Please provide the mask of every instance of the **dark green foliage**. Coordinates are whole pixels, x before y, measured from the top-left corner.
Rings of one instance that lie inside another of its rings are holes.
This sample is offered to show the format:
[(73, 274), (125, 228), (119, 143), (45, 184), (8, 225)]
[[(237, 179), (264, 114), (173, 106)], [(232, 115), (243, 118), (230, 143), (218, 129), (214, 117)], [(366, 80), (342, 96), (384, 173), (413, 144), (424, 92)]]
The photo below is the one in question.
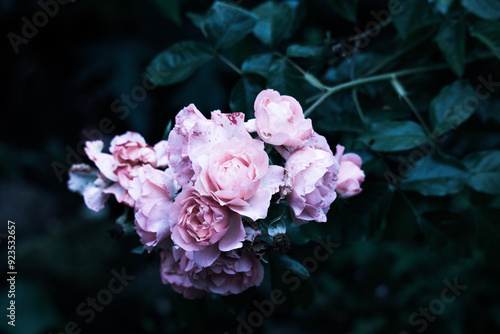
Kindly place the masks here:
[(474, 14), (482, 18), (487, 19), (500, 19), (500, 2), (493, 0), (461, 0), (462, 5), (469, 11)]
[(209, 48), (205, 45), (194, 41), (183, 41), (172, 46), (157, 56), (153, 60), (149, 66), (153, 73), (148, 73), (149, 79), (152, 83), (159, 85), (168, 85), (177, 83), (185, 80), (195, 72), (200, 66), (213, 58), (213, 55)]
[(370, 129), (357, 138), (363, 142), (373, 150), (378, 151), (390, 152), (393, 151), (401, 151), (411, 149), (420, 145), (429, 139), (420, 125), (412, 121), (381, 121), (383, 122), (373, 123)]
[(202, 19), (197, 24), (205, 36), (214, 48), (215, 50), (222, 49), (226, 49), (232, 46), (236, 43), (241, 40), (253, 30), (258, 21), (257, 17), (251, 13), (239, 7), (220, 1), (216, 1)]
[(461, 22), (453, 22), (445, 21), (442, 25), (436, 37), (437, 42), (439, 47), (444, 54), (450, 67), (458, 77), (463, 75), (465, 64), (465, 25)]
[(475, 110), (474, 106), (467, 103), (471, 98), (474, 99), (475, 95), (474, 91), (471, 85), (463, 81), (455, 81), (454, 83), (443, 88), (435, 98), (431, 102), (429, 113), (429, 117), (434, 130), (434, 134), (438, 136), (456, 127), (467, 120), (474, 112)]

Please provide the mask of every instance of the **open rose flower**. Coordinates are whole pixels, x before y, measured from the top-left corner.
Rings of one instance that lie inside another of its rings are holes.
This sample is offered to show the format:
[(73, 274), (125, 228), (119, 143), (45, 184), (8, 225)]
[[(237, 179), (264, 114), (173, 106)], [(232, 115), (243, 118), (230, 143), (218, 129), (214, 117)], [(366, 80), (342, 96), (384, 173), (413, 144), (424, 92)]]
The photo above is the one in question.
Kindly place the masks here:
[(205, 267), (211, 265), (219, 256), (222, 251), (228, 251), (241, 248), (246, 237), (246, 233), (240, 215), (231, 211), (227, 206), (222, 206), (210, 196), (203, 196), (198, 193), (194, 187), (189, 187), (184, 189), (176, 198), (175, 202), (170, 211), (170, 216), (173, 227), (171, 238), (176, 245), (187, 251), (194, 251), (194, 259), (197, 264)]
[(189, 155), (193, 163), (194, 172), (198, 175), (195, 185), (198, 193), (211, 195), (220, 205), (225, 206), (236, 212), (255, 220), (266, 217), (272, 195), (280, 190), (280, 186), (284, 183), (285, 172), (283, 168), (278, 166), (269, 166), (269, 160), (262, 141), (251, 138), (244, 126), (244, 115), (240, 113), (224, 114), (217, 111), (212, 113), (212, 118), (210, 124), (198, 123), (193, 127), (189, 139)]
[(351, 153), (343, 154), (345, 148), (340, 145), (336, 145), (336, 158), (340, 163), (340, 168), (338, 176), (336, 191), (341, 197), (346, 198), (354, 196), (358, 194), (362, 191), (361, 184), (365, 180), (365, 175), (362, 169), (361, 171), (362, 160), (357, 154)]
[(137, 170), (137, 176), (131, 181), (130, 185), (129, 194), (135, 202), (135, 221), (136, 229), (141, 241), (149, 251), (161, 241), (170, 235), (171, 226), (168, 217), (169, 211), (173, 203), (173, 199), (178, 189), (176, 182), (170, 169), (164, 171), (155, 169), (149, 165), (145, 165)]
[(184, 250), (171, 244), (171, 242), (164, 242), (160, 254), (161, 263), (160, 268), (161, 279), (164, 284), (170, 284), (173, 290), (181, 294), (188, 299), (194, 299), (203, 297), (206, 293), (204, 290), (196, 288), (191, 281), (189, 275), (190, 270), (194, 267), (194, 261), (188, 258)]
[(193, 103), (188, 106), (182, 109), (175, 117), (175, 125), (169, 134), (168, 141), (171, 144), (168, 146), (167, 153), (170, 167), (174, 171), (176, 179), (181, 187), (183, 187), (189, 183), (194, 175), (192, 163), (188, 155), (188, 140), (191, 129), (195, 125), (197, 121), (208, 121)]
[(223, 295), (238, 294), (253, 286), (258, 286), (263, 281), (264, 269), (260, 261), (253, 252), (245, 252), (241, 253), (234, 251), (221, 254), (219, 258), (209, 267), (205, 267), (197, 266), (193, 260), (193, 252), (187, 252), (174, 245), (171, 249), (162, 250), (160, 254), (162, 259), (160, 271), (163, 283), (167, 284), (171, 284), (173, 289), (178, 292), (183, 294), (188, 299), (200, 298), (205, 292)]
[(235, 251), (224, 253), (209, 267), (205, 267), (197, 266), (193, 260), (193, 252), (187, 252), (176, 246), (171, 247), (173, 248), (162, 250), (160, 254), (162, 260), (160, 271), (163, 283), (170, 284), (175, 291), (182, 294), (189, 299), (199, 298), (205, 294), (205, 292), (225, 295), (238, 294), (253, 286), (259, 286), (264, 276), (264, 268), (259, 260), (253, 252), (245, 252), (240, 254)]
[(275, 145), (298, 146), (304, 144), (307, 138), (312, 132), (312, 124), (310, 119), (305, 119), (302, 108), (296, 99), (290, 96), (282, 95), (270, 88), (259, 93), (254, 103), (255, 115), (255, 120), (252, 120), (247, 123), (248, 130), (252, 132), (254, 127), (261, 139), (270, 144)]
[(210, 266), (205, 268), (195, 266), (190, 270), (189, 274), (191, 281), (196, 288), (204, 290), (208, 292), (223, 295), (238, 294), (253, 286), (258, 286), (262, 282), (264, 273), (263, 265), (253, 252), (245, 252), (240, 254), (235, 251), (224, 253)]
[[(104, 145), (102, 141), (91, 141), (86, 143), (85, 151), (90, 159), (93, 160), (100, 171), (106, 178), (114, 183), (105, 190), (105, 192), (114, 194), (118, 202), (127, 204), (129, 206), (133, 207), (135, 202), (128, 192), (131, 182), (137, 174), (137, 169), (147, 164), (153, 167), (166, 167), (166, 160), (164, 156), (161, 156), (157, 153), (166, 154), (166, 141), (159, 142), (154, 148), (147, 145), (144, 139), (140, 134), (133, 132), (128, 132), (123, 135), (117, 136), (111, 141), (110, 148), (110, 154), (102, 153)], [(158, 164), (159, 159), (163, 165)]]
[(285, 167), (290, 174), (292, 186), (291, 192), (287, 195), (287, 199), (294, 214), (296, 224), (300, 224), (308, 221), (314, 220), (320, 222), (326, 222), (326, 216), (331, 204), (336, 199), (336, 194), (335, 190), (339, 165), (332, 153), (321, 149), (317, 149), (309, 146), (305, 146), (294, 151), (287, 160)]

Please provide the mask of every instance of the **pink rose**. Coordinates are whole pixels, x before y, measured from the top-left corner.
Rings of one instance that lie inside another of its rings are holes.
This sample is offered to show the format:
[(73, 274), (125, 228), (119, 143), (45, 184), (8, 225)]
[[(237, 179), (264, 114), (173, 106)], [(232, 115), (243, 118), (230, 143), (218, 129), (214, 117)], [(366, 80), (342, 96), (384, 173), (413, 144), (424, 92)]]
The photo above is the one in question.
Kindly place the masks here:
[(362, 160), (357, 154), (351, 153), (343, 154), (345, 148), (340, 145), (336, 145), (336, 157), (340, 164), (340, 168), (338, 176), (336, 191), (341, 197), (346, 198), (354, 196), (358, 194), (362, 191), (361, 184), (365, 180), (365, 175), (362, 169), (361, 171)]
[(177, 180), (182, 188), (189, 183), (194, 175), (192, 163), (188, 155), (188, 138), (191, 130), (198, 120), (208, 122), (208, 121), (193, 103), (183, 109), (175, 116), (175, 125), (169, 134), (168, 140), (169, 144), (167, 150), (167, 154), (170, 165), (174, 172)]
[(72, 191), (80, 193), (84, 198), (85, 203), (87, 207), (94, 211), (98, 211), (102, 209), (109, 196), (105, 191), (109, 184), (105, 177), (97, 169), (93, 168), (86, 164), (76, 164), (71, 167), (69, 173), (68, 188)]
[(206, 160), (200, 161), (202, 169), (195, 186), (203, 193), (209, 194), (221, 204), (227, 206), (232, 210), (255, 220), (266, 217), (272, 194), (277, 193), (284, 179), (284, 168), (277, 166), (269, 166), (269, 161), (262, 142), (254, 139), (245, 139), (233, 138), (226, 142), (215, 145), (210, 151)]
[(197, 264), (205, 267), (211, 265), (219, 256), (222, 251), (228, 251), (241, 248), (246, 237), (245, 229), (244, 229), (240, 215), (231, 211), (228, 207), (222, 206), (210, 196), (202, 196), (191, 185), (182, 191), (176, 198), (173, 206), (170, 211), (170, 218), (173, 226), (171, 238), (176, 245), (187, 251), (195, 251), (194, 259)]
[(149, 252), (161, 241), (170, 235), (171, 226), (168, 217), (169, 210), (173, 203), (173, 199), (178, 189), (176, 182), (170, 169), (163, 171), (154, 168), (149, 165), (145, 165), (135, 171), (137, 175), (130, 183), (129, 195), (135, 202), (135, 219), (136, 231), (140, 237), (140, 241), (144, 244)]
[(198, 122), (194, 125), (189, 136), (188, 149), (194, 171), (198, 177), (195, 184), (196, 190), (203, 195), (211, 195), (220, 205), (225, 206), (236, 212), (255, 220), (266, 217), (272, 194), (279, 191), (284, 179), (285, 170), (278, 166), (269, 166), (269, 160), (262, 141), (251, 138), (244, 126), (244, 115), (240, 113), (226, 114), (215, 111), (208, 123)]
[[(281, 96), (278, 92), (271, 89), (267, 89), (259, 93), (254, 103), (255, 115), (255, 128), (261, 139), (267, 143), (274, 145), (298, 146), (304, 144), (307, 138), (312, 132), (312, 123), (310, 119), (304, 119), (303, 109), (295, 98), (286, 95)], [(253, 126), (253, 120), (247, 124), (250, 130)]]
[(258, 286), (262, 282), (264, 273), (263, 265), (253, 252), (246, 252), (239, 254), (235, 251), (224, 253), (210, 266), (205, 268), (197, 266), (190, 270), (189, 275), (191, 281), (196, 288), (204, 290), (208, 292), (223, 295), (238, 294), (253, 286)]
[(169, 244), (169, 248), (163, 246), (160, 252), (161, 263), (160, 268), (161, 279), (164, 284), (170, 284), (173, 290), (181, 294), (188, 299), (194, 299), (203, 297), (206, 293), (205, 291), (195, 287), (191, 281), (189, 275), (189, 271), (194, 267), (194, 262), (185, 256), (185, 251), (175, 246)]
[(162, 261), (160, 270), (163, 284), (170, 284), (175, 291), (182, 294), (189, 299), (199, 298), (206, 292), (224, 295), (237, 294), (253, 286), (258, 286), (263, 281), (264, 269), (260, 261), (253, 252), (245, 252), (241, 254), (235, 251), (222, 253), (212, 265), (208, 267), (197, 266), (193, 259), (194, 252), (187, 252), (176, 246), (170, 247), (166, 247), (160, 253)]
[(136, 176), (136, 170), (146, 164), (149, 164), (156, 168), (157, 159), (154, 149), (146, 144), (145, 140), (138, 133), (128, 132), (126, 134), (113, 138), (110, 145), (110, 151), (117, 164), (117, 166), (114, 171), (118, 178), (118, 181), (123, 188), (128, 189), (130, 188), (129, 182)]
[(244, 114), (240, 113), (222, 113), (218, 110), (211, 112), (211, 119), (198, 119), (189, 131), (187, 144), (188, 146), (188, 157), (190, 160), (195, 174), (200, 174), (201, 169), (200, 164), (208, 155), (215, 145), (226, 142), (233, 138), (238, 138), (243, 140), (252, 139), (245, 128), (244, 121)]
[[(144, 139), (140, 134), (133, 132), (128, 132), (122, 135), (114, 137), (110, 145), (110, 150), (111, 154), (102, 153), (103, 145), (103, 141), (92, 141), (86, 142), (85, 151), (90, 159), (93, 160), (100, 171), (108, 180), (115, 182), (105, 190), (105, 192), (114, 194), (118, 202), (127, 204), (129, 206), (133, 207), (135, 202), (128, 192), (130, 186), (130, 182), (137, 176), (137, 169), (147, 164), (156, 167), (159, 159), (165, 167), (166, 142), (160, 142), (153, 148), (147, 145)], [(154, 150), (158, 147), (158, 153)]]
[(295, 216), (297, 225), (313, 220), (320, 222), (326, 222), (326, 214), (336, 197), (335, 189), (339, 165), (332, 153), (321, 149), (317, 149), (309, 146), (305, 146), (294, 151), (287, 160), (285, 167), (290, 174), (292, 186), (291, 192), (287, 195), (287, 199)]

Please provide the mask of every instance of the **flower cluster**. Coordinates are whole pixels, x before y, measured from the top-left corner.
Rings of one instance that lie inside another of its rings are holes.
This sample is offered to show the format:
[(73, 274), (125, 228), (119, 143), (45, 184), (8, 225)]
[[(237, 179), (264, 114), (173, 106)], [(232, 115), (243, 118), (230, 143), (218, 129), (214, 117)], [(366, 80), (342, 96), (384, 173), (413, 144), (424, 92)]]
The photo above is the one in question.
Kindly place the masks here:
[[(326, 222), (328, 209), (337, 196), (348, 197), (358, 194), (364, 178), (360, 157), (354, 153), (344, 154), (344, 148), (338, 144), (334, 155), (325, 138), (313, 131), (311, 120), (305, 118), (300, 104), (293, 98), (269, 89), (258, 94), (255, 103), (255, 118), (245, 122), (243, 113), (224, 113), (213, 111), (209, 120), (192, 104), (180, 111), (175, 118), (175, 125), (169, 134), (168, 139), (150, 147), (141, 135), (131, 132), (115, 137), (110, 144), (110, 154), (102, 153), (103, 141), (87, 141), (85, 151), (98, 169), (82, 164), (72, 166), (68, 185), (70, 190), (80, 192), (89, 208), (96, 211), (102, 209), (108, 197), (113, 194), (118, 202), (134, 208), (135, 228), (143, 244), (150, 253), (156, 246), (160, 251), (162, 281), (187, 298), (196, 298), (206, 293), (226, 295), (239, 293), (252, 286), (259, 285), (263, 278), (262, 253), (253, 244), (261, 233), (256, 222), (265, 219), (272, 204), (283, 201), (288, 203), (293, 221), (298, 225), (311, 221)], [(274, 149), (279, 153), (281, 164), (271, 164), (269, 154)]]

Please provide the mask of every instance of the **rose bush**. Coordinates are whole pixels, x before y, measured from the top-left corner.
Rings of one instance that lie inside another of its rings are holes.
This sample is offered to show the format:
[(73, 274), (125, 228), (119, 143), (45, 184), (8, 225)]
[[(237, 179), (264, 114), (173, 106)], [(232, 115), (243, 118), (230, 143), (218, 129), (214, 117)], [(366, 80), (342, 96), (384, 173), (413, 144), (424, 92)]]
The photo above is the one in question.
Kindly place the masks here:
[[(226, 295), (239, 293), (262, 282), (264, 271), (261, 261), (265, 261), (266, 252), (279, 250), (281, 246), (275, 245), (274, 236), (286, 233), (286, 224), (280, 223), (287, 215), (283, 212), (276, 218), (283, 205), (288, 206), (291, 213), (290, 220), (299, 226), (310, 221), (326, 222), (330, 206), (337, 196), (349, 197), (359, 193), (364, 179), (360, 157), (354, 154), (343, 154), (344, 147), (338, 145), (335, 157), (326, 139), (312, 129), (311, 120), (305, 119), (300, 104), (293, 98), (269, 89), (261, 92), (255, 100), (255, 118), (245, 122), (243, 113), (226, 113), (216, 110), (207, 118), (192, 104), (182, 109), (175, 118), (175, 125), (168, 135), (168, 141), (161, 141), (153, 147), (148, 146), (141, 135), (131, 132), (115, 137), (110, 143), (110, 154), (102, 153), (103, 141), (87, 142), (86, 153), (99, 169), (84, 165), (75, 165), (70, 173), (69, 188), (82, 194), (89, 209), (100, 210), (109, 194), (114, 194), (118, 201), (134, 208), (134, 226), (140, 241), (148, 253), (160, 249), (162, 281), (187, 298), (198, 298), (207, 293)], [(280, 236), (279, 240), (286, 246), (286, 237)]]

